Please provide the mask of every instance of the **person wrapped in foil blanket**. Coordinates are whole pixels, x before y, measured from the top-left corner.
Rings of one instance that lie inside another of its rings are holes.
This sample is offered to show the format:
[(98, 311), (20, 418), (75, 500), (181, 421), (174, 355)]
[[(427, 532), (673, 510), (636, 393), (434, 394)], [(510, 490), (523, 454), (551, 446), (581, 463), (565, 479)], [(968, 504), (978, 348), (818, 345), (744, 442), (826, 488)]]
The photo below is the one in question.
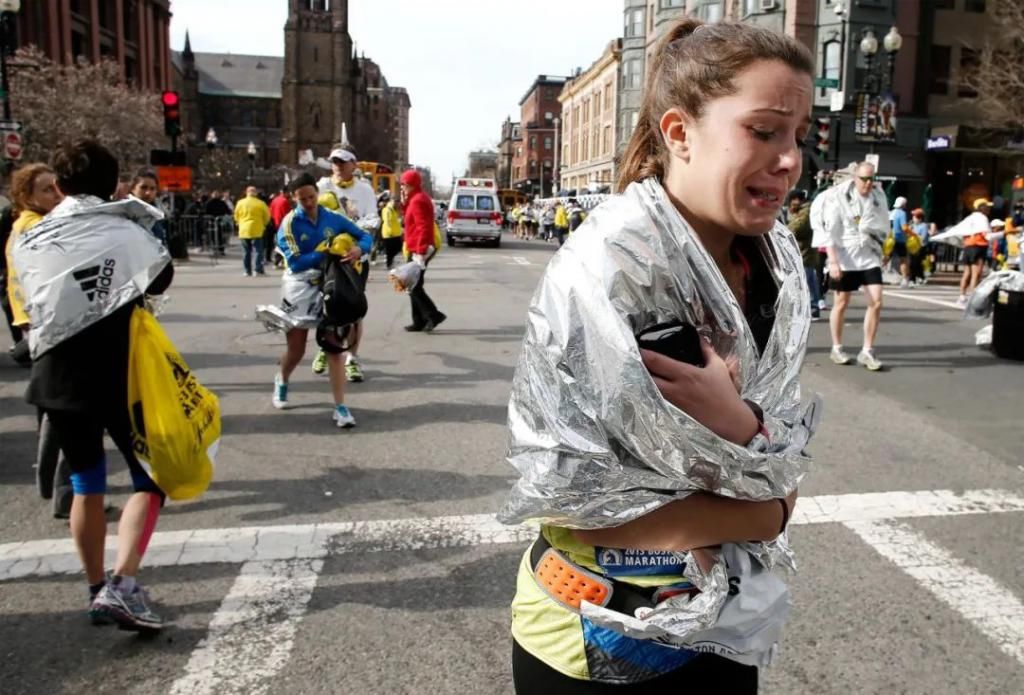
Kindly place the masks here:
[[(779, 289), (770, 337), (763, 353), (757, 347), (746, 317), (720, 271), (656, 179), (651, 178), (629, 187), (594, 210), (579, 232), (551, 261), (530, 304), (524, 342), (513, 382), (508, 421), (509, 441), (507, 460), (521, 473), (498, 516), (506, 524), (530, 521), (577, 529), (617, 527), (698, 490), (751, 501), (781, 498), (795, 490), (810, 463), (804, 451), (821, 411), (817, 398), (803, 403), (799, 379), (810, 323), (809, 296), (800, 254), (792, 235), (781, 224), (753, 241)], [(742, 396), (761, 407), (766, 434), (745, 447), (723, 439), (665, 400), (642, 361), (636, 338), (646, 327), (679, 320), (695, 326), (720, 356), (737, 364), (736, 381)], [(702, 591), (696, 598), (681, 596), (662, 602), (641, 619), (584, 603), (583, 616), (631, 636), (693, 647), (728, 620), (728, 579), (722, 559), (707, 574), (688, 561), (686, 574)], [(762, 623), (738, 627), (739, 633), (713, 637), (734, 644), (738, 659), (762, 664), (782, 625), (778, 613), (788, 611), (788, 595), (782, 582), (768, 571), (781, 563), (793, 567), (784, 535), (770, 543), (748, 543), (722, 549), (730, 572), (755, 572), (771, 584), (768, 601), (779, 603), (775, 612), (758, 607), (758, 620), (776, 623), (779, 629), (763, 630)], [(761, 639), (747, 639), (760, 629)]]

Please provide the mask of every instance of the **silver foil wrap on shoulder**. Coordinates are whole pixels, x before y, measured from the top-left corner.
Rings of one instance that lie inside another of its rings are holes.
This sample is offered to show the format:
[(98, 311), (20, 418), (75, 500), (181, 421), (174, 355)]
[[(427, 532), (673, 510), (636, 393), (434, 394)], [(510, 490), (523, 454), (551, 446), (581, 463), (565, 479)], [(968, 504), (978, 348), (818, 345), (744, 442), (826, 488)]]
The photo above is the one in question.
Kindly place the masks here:
[[(572, 528), (600, 528), (620, 525), (698, 490), (751, 501), (782, 497), (795, 490), (810, 464), (804, 450), (819, 418), (820, 404), (816, 398), (803, 403), (799, 380), (810, 323), (810, 301), (800, 252), (791, 233), (780, 224), (755, 242), (778, 286), (774, 325), (767, 347), (760, 353), (742, 310), (718, 268), (658, 182), (650, 178), (601, 204), (551, 261), (530, 304), (523, 347), (515, 374), (509, 408), (509, 445), (507, 458), (520, 474), (498, 517), (507, 524), (532, 520)], [(741, 395), (762, 407), (769, 436), (767, 445), (746, 447), (722, 439), (663, 398), (641, 360), (635, 336), (650, 326), (671, 321), (689, 322), (710, 339), (719, 356), (738, 359)], [(743, 544), (743, 548), (769, 570), (777, 563), (793, 565), (784, 538), (770, 544)], [(702, 617), (679, 630), (688, 634), (721, 608), (722, 581), (706, 578), (715, 597), (706, 597)]]

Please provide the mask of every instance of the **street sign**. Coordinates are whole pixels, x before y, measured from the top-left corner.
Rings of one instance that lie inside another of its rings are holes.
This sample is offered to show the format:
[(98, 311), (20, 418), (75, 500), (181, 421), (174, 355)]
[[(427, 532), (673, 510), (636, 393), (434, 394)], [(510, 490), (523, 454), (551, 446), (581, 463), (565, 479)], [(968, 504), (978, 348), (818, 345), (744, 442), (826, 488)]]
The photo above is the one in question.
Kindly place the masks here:
[(925, 147), (925, 151), (946, 150), (952, 148), (952, 137), (947, 135), (939, 135), (937, 136), (927, 138)]
[(841, 91), (836, 91), (831, 94), (830, 110), (833, 112), (839, 112), (843, 111), (845, 104), (845, 92)]
[(3, 151), (5, 159), (13, 161), (20, 161), (23, 149), (22, 144), (22, 138), (19, 132), (12, 131), (6, 131), (3, 135)]
[(161, 191), (172, 192), (189, 192), (192, 188), (192, 168), (185, 166), (158, 166), (156, 169), (158, 180), (158, 185)]
[(12, 120), (0, 120), (0, 131), (21, 131), (23, 126), (21, 122)]
[(814, 78), (814, 86), (822, 88), (839, 88), (839, 78)]
[(865, 157), (864, 161), (869, 164), (873, 165), (876, 172), (879, 170), (880, 160), (880, 155), (877, 153), (867, 153)]

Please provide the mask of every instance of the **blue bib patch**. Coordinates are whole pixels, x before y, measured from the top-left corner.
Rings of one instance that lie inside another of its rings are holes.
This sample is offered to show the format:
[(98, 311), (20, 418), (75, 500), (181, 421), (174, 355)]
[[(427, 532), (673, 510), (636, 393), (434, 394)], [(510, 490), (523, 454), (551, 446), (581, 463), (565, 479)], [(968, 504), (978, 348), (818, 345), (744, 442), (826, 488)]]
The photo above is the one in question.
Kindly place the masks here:
[(652, 551), (595, 547), (595, 557), (597, 563), (607, 576), (636, 576), (681, 575), (685, 566), (684, 558), (686, 553), (667, 551)]

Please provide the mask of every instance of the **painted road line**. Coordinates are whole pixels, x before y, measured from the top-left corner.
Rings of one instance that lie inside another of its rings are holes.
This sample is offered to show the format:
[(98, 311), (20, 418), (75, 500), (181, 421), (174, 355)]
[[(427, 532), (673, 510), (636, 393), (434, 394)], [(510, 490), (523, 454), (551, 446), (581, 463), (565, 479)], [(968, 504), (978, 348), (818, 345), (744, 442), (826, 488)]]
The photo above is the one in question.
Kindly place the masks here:
[(281, 561), (252, 561), (244, 564), (239, 575), (210, 622), (208, 633), (192, 653), (182, 676), (171, 686), (170, 695), (254, 694), (268, 692), (272, 678), (286, 665), (290, 657), (299, 623), (306, 611), (323, 565), (323, 559), (293, 559)]
[[(527, 542), (536, 536), (536, 526), (504, 526), (491, 514), (405, 519), (160, 532), (153, 535), (145, 560), (146, 567), (320, 558), (325, 546), (329, 555), (357, 552), (387, 552)], [(799, 500), (791, 524), (813, 524), (1024, 511), (1024, 493), (984, 489), (959, 492), (948, 490), (866, 493), (806, 497)], [(80, 573), (80, 564), (71, 539), (56, 539), (0, 544), (0, 581), (29, 577)], [(116, 539), (107, 538), (108, 562), (113, 562)]]
[(958, 306), (955, 302), (936, 299), (929, 297), (916, 295), (913, 293), (892, 291), (887, 289), (884, 293), (885, 296), (889, 296), (936, 305), (956, 310), (963, 311), (964, 307)]
[(878, 552), (916, 580), (934, 596), (967, 619), (998, 646), (1000, 650), (1024, 664), (1024, 605), (1007, 589), (990, 577), (975, 570), (942, 548), (931, 543), (923, 536), (903, 524), (881, 521), (855, 521), (844, 524)]
[(517, 265), (528, 266), (533, 264), (529, 260), (524, 257), (514, 256), (516, 257), (512, 257), (513, 264)]

